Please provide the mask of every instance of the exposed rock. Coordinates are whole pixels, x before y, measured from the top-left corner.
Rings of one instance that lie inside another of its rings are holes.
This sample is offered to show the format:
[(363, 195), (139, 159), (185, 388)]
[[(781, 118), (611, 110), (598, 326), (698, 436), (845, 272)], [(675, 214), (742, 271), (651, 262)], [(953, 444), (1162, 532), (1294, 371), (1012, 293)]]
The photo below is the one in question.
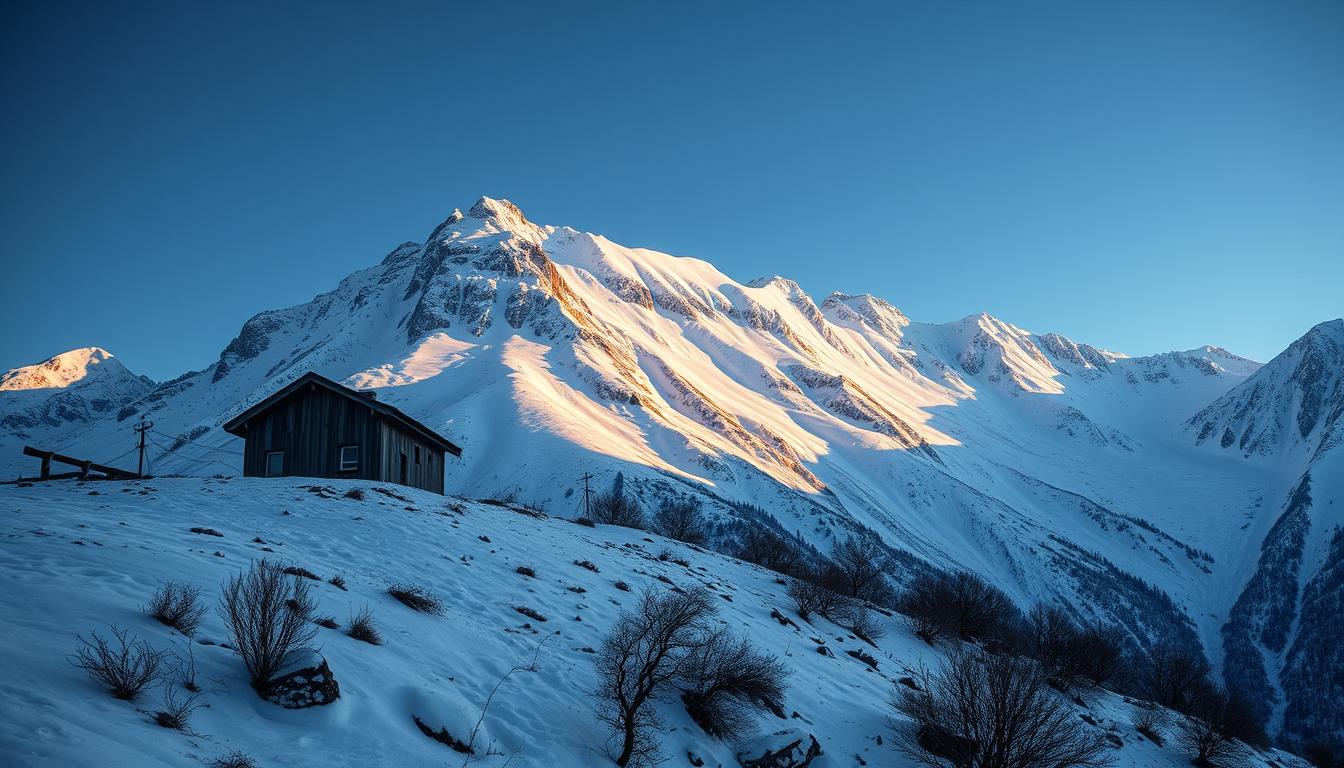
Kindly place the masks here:
[[(738, 758), (743, 768), (806, 768), (811, 765), (815, 759), (823, 754), (821, 747), (813, 735), (794, 730), (777, 732), (758, 740), (748, 749), (738, 753)], [(767, 744), (781, 744), (772, 748)], [(759, 755), (752, 758), (748, 755)]]
[(297, 709), (327, 705), (337, 700), (340, 695), (339, 686), (325, 659), (315, 653), (310, 653), (298, 664), (304, 664), (282, 675), (273, 681), (266, 696), (267, 700), (286, 708)]

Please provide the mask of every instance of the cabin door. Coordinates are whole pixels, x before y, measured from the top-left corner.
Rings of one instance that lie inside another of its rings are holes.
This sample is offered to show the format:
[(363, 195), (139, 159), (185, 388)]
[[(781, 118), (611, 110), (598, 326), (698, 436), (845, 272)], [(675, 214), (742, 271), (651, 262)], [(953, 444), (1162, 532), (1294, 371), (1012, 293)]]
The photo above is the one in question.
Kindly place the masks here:
[(399, 460), (399, 484), (408, 485), (408, 468), (407, 455), (403, 452), (401, 452)]

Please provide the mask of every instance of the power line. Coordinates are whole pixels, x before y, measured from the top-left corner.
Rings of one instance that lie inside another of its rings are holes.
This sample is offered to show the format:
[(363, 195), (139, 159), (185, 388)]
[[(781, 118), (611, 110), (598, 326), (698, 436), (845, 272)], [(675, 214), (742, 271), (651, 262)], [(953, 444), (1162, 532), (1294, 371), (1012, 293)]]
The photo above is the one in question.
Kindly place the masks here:
[[(190, 441), (186, 441), (180, 447), (190, 447), (237, 456), (243, 455), (241, 449), (233, 450), (215, 447)], [(173, 440), (175, 442), (180, 438), (176, 436), (171, 436), (153, 429), (153, 433), (164, 438)]]
[[(213, 461), (223, 464), (217, 460), (206, 456), (194, 455), (182, 451), (182, 447), (193, 447), (188, 444), (174, 448), (152, 440), (149, 443), (163, 452), (156, 458), (160, 459), (167, 458), (180, 458), (189, 461), (197, 462), (206, 461)], [(204, 446), (193, 446), (196, 447), (206, 447)], [(230, 454), (237, 458), (237, 455)]]

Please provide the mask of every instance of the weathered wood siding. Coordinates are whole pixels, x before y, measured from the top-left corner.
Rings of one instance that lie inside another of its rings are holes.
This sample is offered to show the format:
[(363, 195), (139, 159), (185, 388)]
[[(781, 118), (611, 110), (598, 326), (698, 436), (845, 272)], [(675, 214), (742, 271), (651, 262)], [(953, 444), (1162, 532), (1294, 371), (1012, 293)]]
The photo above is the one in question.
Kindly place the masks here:
[[(247, 422), (244, 455), (244, 476), (266, 476), (266, 453), (279, 450), (284, 452), (284, 475), (326, 478), (350, 478), (400, 483), (400, 456), (404, 452), (407, 457), (406, 484), (439, 493), (444, 491), (444, 454), (357, 400), (341, 396), (319, 387), (311, 387), (295, 393)], [(339, 471), (340, 446), (359, 445), (359, 466), (355, 471)], [(415, 463), (415, 447), (420, 451), (420, 464)]]
[[(399, 429), (396, 424), (384, 420), (380, 436), (379, 454), (381, 458), (381, 470), (385, 479), (391, 482), (403, 482), (400, 477), (402, 455), (406, 456), (406, 484), (440, 493), (444, 492), (444, 452), (427, 444), (415, 434)], [(416, 448), (419, 452), (419, 463), (416, 462)]]

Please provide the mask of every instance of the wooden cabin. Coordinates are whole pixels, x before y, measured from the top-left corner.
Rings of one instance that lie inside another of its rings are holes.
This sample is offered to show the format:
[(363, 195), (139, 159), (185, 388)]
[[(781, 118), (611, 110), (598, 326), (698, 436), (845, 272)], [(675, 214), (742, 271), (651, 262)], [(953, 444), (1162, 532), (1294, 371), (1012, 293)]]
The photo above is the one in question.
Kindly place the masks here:
[(403, 484), (443, 494), (444, 488), (445, 454), (462, 455), (459, 447), (393, 406), (378, 401), (374, 392), (353, 390), (310, 371), (223, 424), (224, 430), (245, 440), (243, 467), (245, 476), (267, 477), (292, 476), (359, 479)]

